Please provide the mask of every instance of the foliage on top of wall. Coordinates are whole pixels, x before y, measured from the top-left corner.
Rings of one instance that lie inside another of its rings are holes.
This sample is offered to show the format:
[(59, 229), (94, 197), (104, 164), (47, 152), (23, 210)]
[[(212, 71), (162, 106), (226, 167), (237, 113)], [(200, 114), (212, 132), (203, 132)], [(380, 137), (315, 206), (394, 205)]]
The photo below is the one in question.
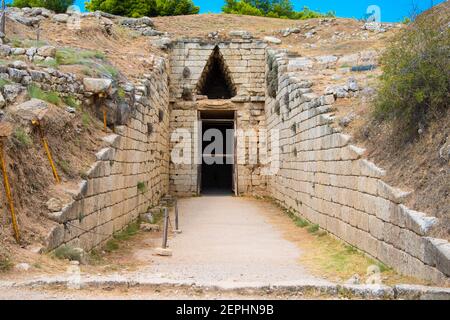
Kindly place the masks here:
[(307, 7), (304, 7), (302, 11), (295, 11), (292, 2), (289, 0), (225, 0), (225, 4), (222, 8), (224, 13), (271, 17), (275, 18), (294, 19), (301, 20), (324, 17), (334, 17), (335, 13), (331, 11), (325, 14), (311, 10)]
[(117, 15), (133, 17), (154, 16), (171, 16), (193, 14), (198, 14), (200, 9), (198, 6), (195, 6), (192, 0), (91, 0), (86, 3), (86, 8), (90, 11), (94, 11), (98, 10)]
[(74, 0), (14, 0), (12, 4), (12, 6), (21, 8), (28, 7), (42, 7), (56, 12), (57, 13), (62, 13), (66, 12), (68, 7), (74, 4)]

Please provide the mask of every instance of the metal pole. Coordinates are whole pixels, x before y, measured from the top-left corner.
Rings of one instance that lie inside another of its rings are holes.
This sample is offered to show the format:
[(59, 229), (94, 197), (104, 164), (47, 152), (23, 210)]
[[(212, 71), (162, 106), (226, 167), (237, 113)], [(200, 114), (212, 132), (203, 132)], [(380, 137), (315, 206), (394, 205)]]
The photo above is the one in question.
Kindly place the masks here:
[(165, 209), (164, 207), (164, 222), (163, 237), (162, 248), (165, 249), (167, 248), (168, 232), (169, 214), (167, 206)]
[(0, 138), (0, 159), (3, 176), (5, 190), (9, 205), (12, 221), (15, 238), (18, 244), (19, 242), (20, 244), (20, 233), (15, 212), (15, 210), (12, 196), (8, 177), (7, 173), (7, 169), (4, 155), (3, 150), (3, 142)]

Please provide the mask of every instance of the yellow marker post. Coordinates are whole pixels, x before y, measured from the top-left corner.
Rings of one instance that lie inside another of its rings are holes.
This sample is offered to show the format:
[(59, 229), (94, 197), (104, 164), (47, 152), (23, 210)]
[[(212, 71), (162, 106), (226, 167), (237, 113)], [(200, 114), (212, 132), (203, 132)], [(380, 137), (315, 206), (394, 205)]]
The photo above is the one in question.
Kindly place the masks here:
[(7, 198), (9, 205), (12, 221), (14, 233), (15, 238), (18, 244), (20, 241), (20, 233), (16, 216), (15, 211), (13, 199), (7, 173), (7, 168), (4, 153), (4, 144), (3, 139), (7, 136), (9, 136), (12, 130), (12, 126), (8, 123), (0, 123), (0, 163), (2, 171), (3, 176), (3, 180)]
[(48, 145), (48, 142), (41, 127), (40, 121), (38, 120), (34, 120), (33, 119), (32, 124), (37, 127), (46, 153), (50, 164), (52, 169), (53, 175), (57, 184), (60, 183), (60, 179), (55, 165), (52, 156), (50, 149)]
[(103, 108), (103, 117), (104, 127), (104, 131), (107, 132), (107, 113), (106, 108)]

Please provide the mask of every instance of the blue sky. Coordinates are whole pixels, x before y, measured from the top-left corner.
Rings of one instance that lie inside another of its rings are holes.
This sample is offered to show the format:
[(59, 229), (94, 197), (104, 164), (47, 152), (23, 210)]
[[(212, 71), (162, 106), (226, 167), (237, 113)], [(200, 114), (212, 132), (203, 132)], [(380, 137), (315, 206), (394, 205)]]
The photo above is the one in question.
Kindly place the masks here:
[[(331, 10), (336, 12), (337, 16), (341, 17), (360, 18), (364, 15), (369, 5), (377, 5), (381, 10), (381, 20), (385, 22), (395, 22), (403, 20), (403, 18), (410, 15), (414, 3), (422, 10), (429, 8), (432, 3), (437, 4), (445, 1), (443, 0), (293, 0), (296, 9), (300, 10), (303, 6), (307, 6), (311, 9), (320, 10), (318, 11), (326, 12)], [(195, 4), (200, 6), (202, 13), (213, 12), (220, 12), (224, 1), (222, 0), (194, 0)], [(76, 0), (76, 4), (83, 8), (85, 0)]]

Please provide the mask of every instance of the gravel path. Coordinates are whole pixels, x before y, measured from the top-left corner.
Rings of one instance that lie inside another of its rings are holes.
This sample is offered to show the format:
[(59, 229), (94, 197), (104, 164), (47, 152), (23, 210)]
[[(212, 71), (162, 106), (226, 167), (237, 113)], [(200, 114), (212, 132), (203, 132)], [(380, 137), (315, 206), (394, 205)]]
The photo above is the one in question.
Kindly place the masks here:
[(142, 260), (148, 259), (153, 261), (152, 265), (145, 269), (145, 273), (156, 275), (173, 280), (189, 280), (203, 285), (246, 283), (276, 284), (295, 283), (327, 283), (310, 275), (299, 263), (299, 259), (302, 252), (295, 244), (283, 238), (281, 232), (277, 230), (267, 221), (271, 213), (280, 209), (270, 203), (249, 198), (236, 198), (229, 196), (206, 196), (179, 200), (180, 226), (183, 232), (170, 240), (169, 244), (174, 253), (172, 257), (156, 257), (148, 250), (140, 250), (135, 253), (136, 258)]

